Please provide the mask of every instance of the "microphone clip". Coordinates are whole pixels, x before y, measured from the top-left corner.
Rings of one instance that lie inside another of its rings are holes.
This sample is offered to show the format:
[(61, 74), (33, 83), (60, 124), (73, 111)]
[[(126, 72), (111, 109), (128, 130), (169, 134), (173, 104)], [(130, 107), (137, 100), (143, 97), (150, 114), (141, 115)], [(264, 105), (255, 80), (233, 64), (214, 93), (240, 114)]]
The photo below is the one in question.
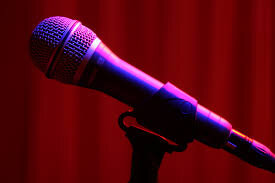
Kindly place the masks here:
[(160, 167), (163, 157), (166, 152), (171, 153), (175, 151), (180, 152), (186, 149), (187, 145), (178, 145), (156, 133), (140, 125), (136, 120), (135, 113), (132, 111), (128, 111), (121, 114), (118, 119), (118, 123), (121, 129), (126, 132), (126, 136), (130, 142), (132, 146), (133, 151), (132, 153), (131, 174), (130, 178), (129, 183), (158, 183), (158, 171)]
[[(141, 148), (143, 144), (145, 146), (144, 147), (148, 144), (148, 140), (153, 142), (155, 142), (150, 145), (156, 146), (156, 151), (157, 149), (159, 150), (170, 153), (175, 152), (180, 152), (184, 151), (187, 147), (187, 144), (183, 144), (179, 145), (171, 140), (170, 140), (151, 130), (139, 124), (137, 120), (134, 112), (130, 110), (125, 112), (120, 115), (118, 119), (118, 123), (121, 129), (126, 132), (126, 136), (131, 142), (131, 143), (136, 140)], [(144, 142), (141, 142), (143, 138)]]

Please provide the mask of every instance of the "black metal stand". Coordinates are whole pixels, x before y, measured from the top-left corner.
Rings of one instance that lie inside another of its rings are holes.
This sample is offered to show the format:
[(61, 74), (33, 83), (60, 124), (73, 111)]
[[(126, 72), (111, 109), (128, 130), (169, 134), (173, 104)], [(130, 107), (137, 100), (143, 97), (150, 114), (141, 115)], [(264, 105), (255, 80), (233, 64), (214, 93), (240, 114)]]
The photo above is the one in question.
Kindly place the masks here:
[(122, 114), (119, 118), (119, 124), (122, 129), (126, 132), (126, 135), (132, 145), (133, 152), (132, 153), (132, 161), (131, 174), (130, 178), (129, 183), (158, 183), (158, 172), (163, 158), (165, 154), (165, 152), (182, 151), (187, 147), (185, 146), (175, 146), (170, 144), (165, 140), (161, 137), (130, 125), (128, 128), (123, 121), (126, 116), (130, 116), (134, 117), (131, 112), (127, 112)]
[(130, 127), (127, 132), (127, 136), (130, 141), (132, 145), (133, 152), (132, 153), (132, 160), (131, 175), (129, 183), (157, 183), (158, 181), (158, 171), (165, 153), (165, 145), (160, 142), (158, 137), (150, 134), (146, 132), (140, 130), (133, 127)]

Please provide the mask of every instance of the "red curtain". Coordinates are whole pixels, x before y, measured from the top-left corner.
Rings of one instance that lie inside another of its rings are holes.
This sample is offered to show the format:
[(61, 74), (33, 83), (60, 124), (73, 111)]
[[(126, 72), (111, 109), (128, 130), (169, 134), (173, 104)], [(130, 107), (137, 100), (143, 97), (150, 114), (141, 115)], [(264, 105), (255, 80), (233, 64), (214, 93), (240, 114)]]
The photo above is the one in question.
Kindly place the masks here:
[[(163, 82), (169, 81), (198, 99), (199, 103), (221, 115), (231, 122), (233, 127), (267, 145), (275, 152), (274, 125), (275, 79), (274, 55), (275, 41), (275, 2), (270, 0), (130, 0), (35, 0), (15, 1), (5, 0), (1, 7), (1, 81), (0, 173), (0, 183), (84, 183), (91, 182), (106, 183), (110, 182), (121, 183), (128, 181), (130, 171), (131, 147), (122, 130), (118, 127), (117, 116), (129, 108), (112, 98), (96, 91), (63, 84), (47, 79), (32, 64), (29, 56), (28, 43), (31, 32), (38, 23), (47, 17), (60, 15), (80, 20), (85, 25), (89, 27), (120, 57)], [(221, 183), (257, 183), (261, 182), (270, 183), (275, 181), (275, 177), (271, 173), (254, 167), (223, 151), (210, 148), (198, 142), (190, 143), (186, 152), (167, 154), (160, 169), (160, 183)]]

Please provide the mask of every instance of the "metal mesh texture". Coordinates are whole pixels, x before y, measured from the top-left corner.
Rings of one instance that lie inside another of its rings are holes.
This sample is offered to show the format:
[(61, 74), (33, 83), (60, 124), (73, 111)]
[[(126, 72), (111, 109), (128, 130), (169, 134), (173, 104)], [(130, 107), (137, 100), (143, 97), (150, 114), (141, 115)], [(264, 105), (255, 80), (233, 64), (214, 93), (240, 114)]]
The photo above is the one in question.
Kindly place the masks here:
[(54, 50), (58, 45), (64, 33), (70, 24), (73, 20), (65, 17), (60, 17), (56, 16), (58, 17), (51, 17), (44, 20), (36, 27), (32, 34), (30, 41), (30, 50), (32, 59), (34, 63), (42, 72), (46, 71), (49, 60)]
[(93, 32), (88, 28), (86, 26), (80, 25), (75, 31), (70, 39), (64, 47), (63, 51), (62, 52), (55, 62), (56, 62), (56, 65), (53, 72), (52, 77), (64, 83), (72, 83), (73, 79), (74, 76), (78, 68), (82, 61), (85, 54), (92, 43), (96, 38), (96, 34)]

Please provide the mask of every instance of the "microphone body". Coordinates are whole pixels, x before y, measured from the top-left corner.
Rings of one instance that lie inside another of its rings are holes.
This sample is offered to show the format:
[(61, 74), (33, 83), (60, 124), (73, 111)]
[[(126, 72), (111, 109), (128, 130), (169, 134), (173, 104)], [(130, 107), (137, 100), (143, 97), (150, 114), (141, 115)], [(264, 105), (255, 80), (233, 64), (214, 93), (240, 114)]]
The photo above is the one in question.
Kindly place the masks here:
[[(187, 102), (189, 105), (183, 105), (177, 104), (176, 108), (181, 108), (178, 113), (183, 116), (187, 113), (189, 114), (194, 113), (189, 121), (197, 124), (196, 138), (208, 145), (213, 147), (220, 148), (226, 143), (232, 129), (231, 124), (224, 119), (198, 104), (195, 99), (171, 84), (167, 86), (136, 68), (122, 60), (109, 50), (105, 44), (101, 42), (94, 51), (93, 55), (89, 58), (85, 69), (81, 75), (79, 81), (75, 80), (75, 84), (103, 92), (132, 107), (137, 108), (154, 96), (163, 87), (165, 91), (160, 98), (164, 100), (175, 99), (183, 99), (183, 102)], [(184, 127), (180, 121), (172, 125), (169, 136), (174, 136), (175, 130), (180, 129), (181, 131), (187, 127), (187, 122), (184, 122)], [(156, 125), (163, 121), (165, 117), (159, 113), (158, 109), (155, 115), (151, 114), (146, 114), (146, 116), (153, 116), (149, 119), (157, 118), (160, 121), (155, 124)], [(157, 104), (149, 107), (145, 106), (141, 106), (150, 113), (156, 108), (158, 108)], [(175, 113), (174, 116), (168, 115), (166, 120), (174, 120)], [(163, 108), (163, 112), (168, 109), (167, 104), (164, 104)], [(181, 135), (183, 139), (186, 135), (179, 132), (178, 140)], [(193, 112), (189, 107), (190, 105), (194, 108)], [(165, 123), (163, 129), (168, 127)], [(159, 129), (152, 125), (151, 128), (154, 128)], [(186, 121), (187, 119), (181, 120)]]
[[(64, 83), (77, 85), (103, 92), (132, 107), (137, 109), (139, 116), (141, 116), (142, 125), (155, 132), (156, 132), (180, 145), (192, 141), (192, 137), (205, 144), (215, 148), (222, 148), (253, 165), (270, 171), (275, 173), (275, 156), (268, 148), (258, 142), (253, 140), (233, 129), (231, 124), (226, 120), (200, 105), (197, 102), (194, 98), (169, 83), (164, 84), (122, 60), (109, 50), (93, 32), (84, 26), (82, 26), (80, 22), (63, 17), (52, 17), (39, 24), (33, 34), (31, 40), (31, 54), (36, 66), (45, 73), (47, 77), (56, 79)], [(54, 31), (51, 25), (59, 24), (65, 25), (57, 30), (64, 30), (57, 39), (56, 43), (50, 49), (47, 41), (48, 37), (43, 37), (46, 33)], [(46, 53), (43, 57), (38, 53)], [(52, 20), (55, 24), (50, 24)], [(43, 52), (41, 48), (47, 50)]]
[(82, 76), (75, 84), (89, 88), (98, 90), (103, 92), (130, 106), (135, 107), (139, 105), (139, 103), (153, 96), (164, 84), (122, 60), (113, 53), (110, 50), (105, 44), (101, 42), (97, 47), (92, 56), (90, 57), (85, 70), (81, 73), (78, 74)]
[[(132, 107), (137, 107), (143, 102), (148, 100), (156, 94), (164, 85), (164, 84), (122, 60), (109, 50), (107, 46), (100, 42), (93, 55), (90, 58), (86, 69), (82, 75), (80, 82), (75, 84), (89, 88), (98, 90), (107, 94)], [(221, 148), (235, 155), (253, 165), (270, 171), (275, 172), (275, 156), (266, 146), (256, 141), (233, 129), (230, 123), (218, 115), (198, 104), (196, 100), (174, 86), (170, 87), (170, 89), (164, 96), (173, 95), (169, 98), (179, 98), (193, 104), (196, 110), (193, 123), (195, 124), (194, 138), (199, 141), (209, 146), (216, 148)], [(146, 116), (150, 115), (154, 118), (158, 117), (147, 122), (148, 123), (156, 119), (156, 123), (149, 125), (149, 128), (155, 131), (161, 131), (160, 129), (165, 129), (170, 128), (167, 133), (164, 132), (159, 134), (169, 137), (178, 143), (180, 142), (185, 143), (187, 134), (191, 135), (189, 131), (191, 127), (185, 123), (192, 122), (185, 119), (183, 121), (178, 121), (172, 125), (170, 124), (171, 120), (175, 120), (172, 116), (168, 116), (168, 119), (163, 118), (163, 115), (159, 115), (159, 110), (157, 110), (155, 115), (151, 114), (146, 114)], [(186, 111), (186, 106), (182, 106), (181, 109)], [(149, 113), (152, 113), (152, 108), (148, 109)], [(148, 124), (147, 123), (142, 124), (148, 128)], [(159, 123), (163, 124), (162, 128), (158, 125)], [(91, 74), (91, 72), (96, 72), (95, 74)], [(167, 106), (165, 106), (165, 110), (167, 110)], [(175, 133), (179, 130), (178, 134)]]

